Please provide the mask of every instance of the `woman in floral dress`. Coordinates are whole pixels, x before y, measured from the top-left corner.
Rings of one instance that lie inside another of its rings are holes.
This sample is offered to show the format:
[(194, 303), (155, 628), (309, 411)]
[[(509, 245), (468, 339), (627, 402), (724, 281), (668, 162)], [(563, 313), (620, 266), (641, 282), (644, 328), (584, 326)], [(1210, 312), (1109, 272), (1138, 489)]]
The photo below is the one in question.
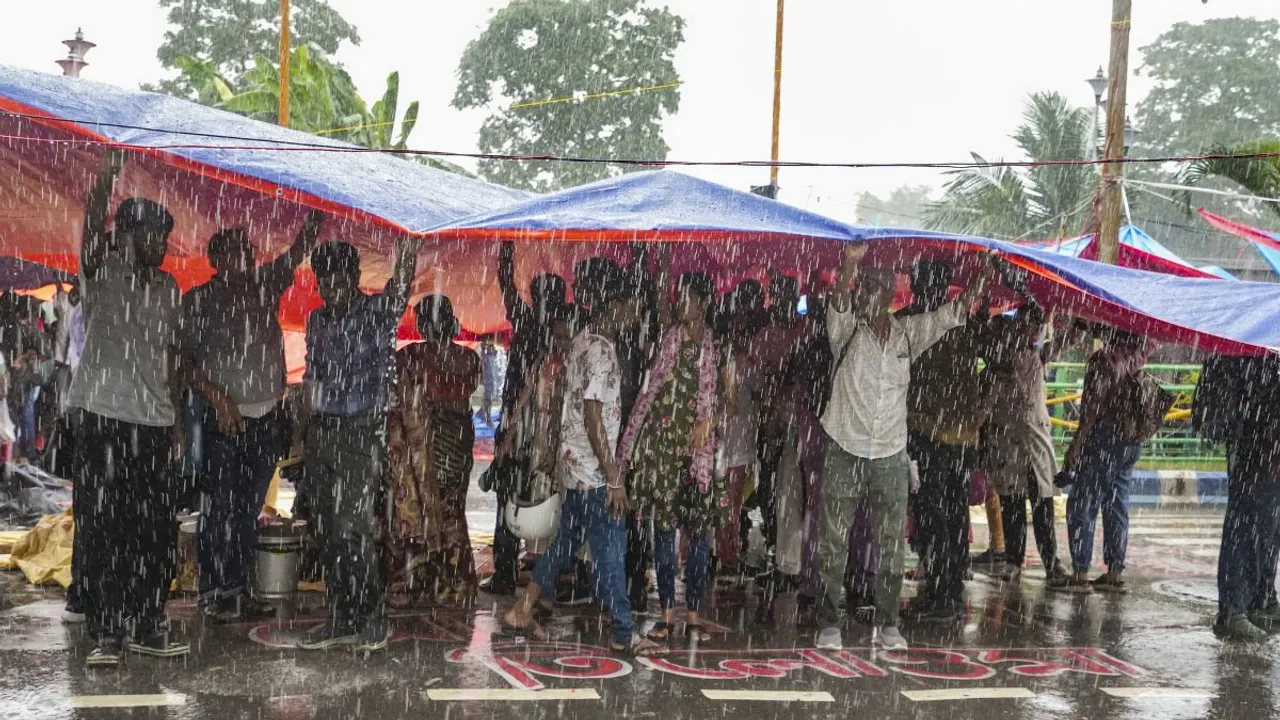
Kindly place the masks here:
[(389, 417), (389, 480), (394, 503), (387, 540), (391, 605), (396, 606), (470, 601), (476, 592), (476, 577), (465, 513), (466, 493), (473, 463), (472, 450), (475, 435), (469, 399), (479, 383), (480, 362), (476, 353), (453, 342), (460, 329), (448, 297), (433, 295), (425, 297), (416, 307), (417, 323), (423, 342), (398, 351), (396, 399)]
[[(705, 642), (709, 639), (701, 629), (700, 610), (707, 583), (711, 538), (727, 519), (730, 504), (725, 479), (715, 472), (716, 430), (719, 425), (720, 355), (707, 320), (708, 309), (715, 296), (711, 279), (703, 273), (686, 273), (677, 282), (677, 318), (664, 331), (650, 375), (631, 416), (617, 452), (625, 472), (629, 471), (631, 503), (642, 525), (652, 520), (655, 527), (655, 560), (663, 618), (648, 635), (651, 640), (664, 640), (670, 635), (675, 617), (675, 579), (678, 562), (676, 547), (677, 529), (687, 538), (689, 551), (686, 566), (687, 637)], [(664, 267), (658, 287), (666, 287)]]

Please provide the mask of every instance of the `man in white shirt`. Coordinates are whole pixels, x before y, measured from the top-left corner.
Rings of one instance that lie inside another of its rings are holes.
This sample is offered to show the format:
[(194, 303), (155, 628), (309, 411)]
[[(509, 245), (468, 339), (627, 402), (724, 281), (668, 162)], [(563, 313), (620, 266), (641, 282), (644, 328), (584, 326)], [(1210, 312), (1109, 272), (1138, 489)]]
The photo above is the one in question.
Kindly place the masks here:
[(849, 527), (860, 502), (868, 503), (873, 520), (876, 550), (876, 643), (890, 650), (908, 647), (897, 627), (905, 542), (905, 524), (910, 470), (907, 454), (907, 397), (911, 362), (950, 329), (965, 324), (969, 310), (986, 285), (986, 273), (952, 303), (931, 312), (900, 319), (888, 314), (897, 287), (894, 273), (876, 268), (859, 273), (859, 264), (868, 249), (866, 244), (847, 245), (840, 275), (831, 297), (826, 322), (834, 358), (832, 397), (820, 421), (828, 437), (824, 472), (822, 520), (819, 559), (823, 591), (818, 648), (835, 649), (842, 647), (843, 585)]
[(74, 464), (77, 550), (83, 550), (80, 578), (88, 631), (95, 644), (85, 661), (90, 665), (118, 665), (126, 636), (130, 651), (161, 657), (186, 655), (188, 646), (171, 640), (164, 611), (176, 541), (174, 526), (176, 514), (168, 473), (172, 453), (181, 453), (185, 434), (180, 413), (174, 413), (180, 385), (176, 380), (176, 332), (181, 294), (173, 277), (160, 269), (174, 222), (169, 212), (149, 199), (133, 198), (120, 203), (111, 232), (105, 228), (113, 186), (126, 158), (118, 149), (110, 154), (86, 204), (81, 253), (81, 267), (86, 336), (82, 360), (70, 385), (70, 407), (79, 411)]
[(612, 266), (593, 301), (591, 322), (574, 340), (568, 361), (561, 426), (559, 473), (563, 480), (563, 502), (559, 531), (550, 548), (538, 559), (530, 585), (526, 586), (503, 621), (510, 627), (540, 633), (533, 620), (534, 608), (544, 588), (552, 587), (561, 570), (576, 556), (584, 541), (589, 544), (597, 566), (599, 596), (612, 616), (612, 649), (644, 656), (663, 654), (662, 648), (648, 639), (636, 639), (624, 568), (627, 540), (628, 495), (615, 454), (622, 427), (622, 370), (616, 349), (617, 337), (639, 321), (639, 303), (634, 289), (627, 286), (621, 269)]

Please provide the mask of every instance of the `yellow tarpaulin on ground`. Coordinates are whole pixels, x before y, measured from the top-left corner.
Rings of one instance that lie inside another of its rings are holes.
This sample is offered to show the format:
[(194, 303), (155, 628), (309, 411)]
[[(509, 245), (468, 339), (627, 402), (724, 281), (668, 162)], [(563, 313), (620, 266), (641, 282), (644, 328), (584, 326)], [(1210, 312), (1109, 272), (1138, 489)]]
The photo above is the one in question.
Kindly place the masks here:
[(37, 585), (55, 582), (65, 588), (71, 583), (71, 563), (74, 522), (70, 509), (61, 514), (44, 516), (34, 528), (23, 535), (13, 546), (6, 569), (20, 569), (29, 582)]

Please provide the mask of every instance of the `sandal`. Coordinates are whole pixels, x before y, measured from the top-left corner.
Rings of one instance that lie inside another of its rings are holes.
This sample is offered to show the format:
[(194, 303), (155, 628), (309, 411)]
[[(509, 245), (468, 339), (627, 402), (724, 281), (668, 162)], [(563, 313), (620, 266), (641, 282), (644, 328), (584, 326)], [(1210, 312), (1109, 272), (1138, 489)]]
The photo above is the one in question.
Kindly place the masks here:
[(624, 653), (637, 658), (646, 658), (663, 656), (669, 654), (669, 649), (664, 646), (646, 638), (642, 638), (629, 645), (622, 645), (610, 642), (610, 648), (615, 652)]
[(654, 642), (665, 642), (670, 638), (674, 630), (674, 624), (663, 621), (658, 622), (646, 633), (645, 638)]
[(539, 641), (549, 641), (551, 637), (550, 633), (535, 620), (531, 618), (527, 624), (523, 626), (519, 626), (508, 623), (504, 616), (499, 615), (500, 633), (505, 636), (526, 637)]
[(1104, 574), (1093, 581), (1091, 584), (1094, 590), (1101, 592), (1112, 594), (1127, 594), (1128, 590), (1125, 581), (1121, 580), (1112, 580), (1109, 575)]
[(688, 642), (695, 642), (702, 644), (711, 642), (712, 638), (709, 632), (706, 632), (703, 625), (699, 623), (692, 624), (686, 623), (685, 628), (685, 637)]

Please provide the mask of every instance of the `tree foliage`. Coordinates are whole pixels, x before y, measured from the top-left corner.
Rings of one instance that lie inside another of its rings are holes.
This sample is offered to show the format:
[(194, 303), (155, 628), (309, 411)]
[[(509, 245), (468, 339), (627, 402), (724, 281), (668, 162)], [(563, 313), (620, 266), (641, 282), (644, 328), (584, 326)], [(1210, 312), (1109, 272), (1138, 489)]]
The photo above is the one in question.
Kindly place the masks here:
[[(340, 140), (375, 149), (404, 150), (417, 123), (419, 112), (419, 101), (410, 102), (402, 117), (398, 115), (400, 81), (398, 72), (389, 73), (382, 97), (370, 106), (359, 94), (349, 74), (341, 67), (330, 61), (319, 48), (303, 46), (293, 50), (290, 60), (290, 128)], [(174, 64), (180, 69), (180, 77), (198, 102), (273, 124), (279, 119), (280, 75), (278, 66), (265, 56), (259, 56), (255, 65), (236, 82), (219, 74), (213, 62), (179, 57)], [(466, 175), (472, 174), (453, 164), (423, 156), (400, 154), (426, 165)]]
[(1265, 137), (1280, 137), (1280, 21), (1237, 17), (1208, 20), (1200, 24), (1177, 23), (1142, 50), (1143, 62), (1139, 71), (1155, 82), (1151, 92), (1137, 105), (1136, 122), (1143, 132), (1138, 145), (1147, 153), (1162, 156), (1197, 154), (1210, 147), (1235, 144)]
[[(185, 58), (208, 64), (220, 76), (235, 82), (256, 68), (259, 56), (277, 58), (281, 25), (278, 0), (159, 0), (160, 7), (168, 9), (168, 21), (171, 26), (156, 54), (163, 68), (182, 71), (180, 59)], [(324, 0), (291, 0), (291, 48), (313, 46), (332, 56), (344, 40), (358, 46), (360, 42), (358, 31)], [(188, 85), (184, 74), (174, 79), (162, 81), (158, 88), (165, 92), (194, 100), (196, 90)]]
[[(980, 168), (955, 171), (944, 187), (943, 199), (927, 205), (925, 214), (928, 227), (954, 232), (1022, 239), (1076, 231), (1088, 213), (1089, 200), (1095, 192), (1097, 179), (1094, 169), (1088, 166), (1035, 166), (1027, 169), (1001, 168)], [(1071, 106), (1064, 97), (1056, 93), (1034, 93), (1028, 99), (1021, 123), (1012, 137), (1028, 159), (1033, 161), (1082, 160), (1089, 157), (1093, 133), (1092, 115), (1088, 110)], [(972, 153), (974, 162), (987, 162), (980, 154)]]
[[(665, 159), (669, 149), (662, 135), (661, 121), (678, 110), (680, 95), (673, 53), (683, 40), (683, 20), (665, 8), (649, 7), (644, 0), (515, 0), (495, 13), (483, 33), (469, 44), (460, 60), (453, 106), (460, 109), (487, 107), (492, 110), (479, 131), (479, 148), (486, 153), (525, 155), (550, 154), (585, 157)], [(606, 164), (494, 161), (480, 161), (480, 173), (491, 181), (542, 192), (619, 175), (625, 168)]]
[(906, 185), (893, 189), (887, 198), (882, 198), (871, 192), (864, 192), (859, 195), (857, 207), (857, 219), (860, 224), (896, 227), (914, 227), (922, 223), (926, 206), (929, 202), (934, 189), (926, 185)]
[[(1223, 146), (1210, 149), (1208, 155), (1268, 155), (1272, 157), (1246, 158), (1224, 157), (1197, 161), (1188, 165), (1179, 178), (1182, 184), (1193, 186), (1204, 185), (1210, 178), (1221, 178), (1230, 180), (1253, 196), (1280, 200), (1280, 139), (1269, 139), (1229, 147)], [(1280, 202), (1261, 203), (1270, 211), (1273, 220), (1280, 220)], [(1192, 203), (1187, 192), (1187, 204)]]

